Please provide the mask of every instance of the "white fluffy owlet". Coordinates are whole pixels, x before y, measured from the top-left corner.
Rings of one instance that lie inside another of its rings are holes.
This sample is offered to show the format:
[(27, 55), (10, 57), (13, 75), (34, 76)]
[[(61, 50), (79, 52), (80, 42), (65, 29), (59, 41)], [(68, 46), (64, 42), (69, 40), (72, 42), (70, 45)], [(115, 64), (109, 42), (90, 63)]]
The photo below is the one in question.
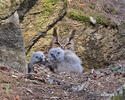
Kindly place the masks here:
[(79, 57), (73, 52), (69, 50), (64, 50), (60, 48), (54, 48), (50, 49), (48, 56), (48, 60), (52, 66), (55, 72), (56, 69), (58, 73), (59, 72), (75, 72), (81, 74), (83, 71), (83, 67), (81, 65), (82, 63)]
[(34, 69), (33, 65), (37, 63), (41, 63), (44, 64), (45, 62), (45, 56), (43, 52), (41, 51), (36, 51), (38, 52), (33, 52), (30, 58), (30, 63), (28, 67), (28, 73), (35, 71), (34, 70)]

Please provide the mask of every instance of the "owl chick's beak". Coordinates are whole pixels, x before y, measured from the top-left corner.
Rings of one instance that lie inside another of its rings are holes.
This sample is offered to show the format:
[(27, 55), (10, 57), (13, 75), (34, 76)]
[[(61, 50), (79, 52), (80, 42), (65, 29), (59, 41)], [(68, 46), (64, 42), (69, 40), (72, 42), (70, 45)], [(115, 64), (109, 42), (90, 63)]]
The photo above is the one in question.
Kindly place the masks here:
[(64, 51), (65, 47), (65, 46), (61, 46), (61, 47)]
[(50, 55), (55, 59), (53, 60), (56, 60), (56, 56), (53, 54)]
[(45, 62), (45, 59), (41, 57), (39, 59), (39, 63), (41, 63)]

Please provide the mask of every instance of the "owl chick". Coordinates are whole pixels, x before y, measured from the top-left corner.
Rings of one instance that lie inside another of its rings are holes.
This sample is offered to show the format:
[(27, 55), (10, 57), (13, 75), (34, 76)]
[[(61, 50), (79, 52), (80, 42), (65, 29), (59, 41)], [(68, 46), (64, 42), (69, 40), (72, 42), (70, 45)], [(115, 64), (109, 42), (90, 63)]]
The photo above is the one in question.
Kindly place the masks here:
[(75, 72), (81, 74), (83, 71), (83, 67), (81, 66), (82, 62), (78, 56), (72, 51), (68, 50), (64, 50), (60, 48), (53, 48), (51, 49), (50, 50), (48, 56), (48, 60), (52, 66), (54, 70), (54, 71), (61, 72)]
[(30, 58), (30, 62), (28, 66), (28, 73), (33, 72), (34, 72), (34, 68), (33, 65), (37, 63), (41, 63), (44, 64), (45, 62), (45, 57), (43, 52), (41, 51), (36, 51), (38, 52), (33, 52)]

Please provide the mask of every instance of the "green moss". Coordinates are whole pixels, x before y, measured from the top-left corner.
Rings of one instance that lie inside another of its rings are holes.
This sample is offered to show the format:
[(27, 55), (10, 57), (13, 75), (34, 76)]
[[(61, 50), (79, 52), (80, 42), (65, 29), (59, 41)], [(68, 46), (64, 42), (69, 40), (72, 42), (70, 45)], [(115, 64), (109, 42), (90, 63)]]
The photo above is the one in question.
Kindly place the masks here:
[(2, 78), (0, 78), (0, 83), (10, 83), (8, 81)]
[(110, 21), (103, 16), (97, 16), (96, 20), (98, 25), (99, 24), (106, 26), (109, 26), (110, 25)]
[(125, 100), (125, 89), (123, 87), (121, 91), (123, 92), (121, 93), (117, 92), (117, 95), (114, 96), (110, 99), (113, 100)]
[(28, 62), (30, 62), (30, 57), (32, 53), (33, 52), (35, 52), (31, 50), (28, 54), (27, 57), (26, 57)]
[(79, 21), (85, 24), (86, 25), (90, 25), (89, 16), (84, 16), (80, 15), (75, 12), (70, 12), (66, 14), (68, 15), (67, 16), (72, 19), (75, 20)]
[(70, 9), (71, 8), (78, 11), (84, 11), (84, 8), (80, 6), (72, 5), (70, 5)]
[(2, 18), (2, 19), (12, 14), (19, 6), (23, 1), (24, 0), (0, 0), (0, 18)]
[[(90, 25), (90, 21), (89, 17), (92, 16), (96, 19), (97, 23), (98, 24), (99, 24), (103, 25), (107, 27), (107, 26), (111, 26), (113, 29), (114, 25), (111, 25), (110, 21), (106, 18), (104, 16), (100, 15), (96, 16), (98, 15), (89, 15), (85, 14), (87, 15), (82, 15), (78, 14), (75, 12), (70, 12), (66, 14), (68, 15), (67, 16), (72, 19), (75, 20), (79, 21), (83, 23), (88, 26)], [(80, 13), (80, 12), (79, 11), (79, 13)]]
[(125, 96), (121, 95), (119, 95), (112, 97), (112, 99), (110, 100), (125, 100)]
[(116, 8), (109, 8), (110, 13), (115, 14), (118, 12), (114, 9)]
[(43, 28), (47, 25), (45, 24), (49, 24), (47, 23), (48, 21), (49, 16), (50, 18), (50, 14), (51, 16), (56, 8), (57, 8), (58, 4), (58, 0), (43, 0), (41, 5), (38, 5), (40, 6), (36, 8), (38, 9), (33, 9), (32, 12), (33, 13), (41, 12), (42, 13), (38, 13), (37, 18), (36, 16), (36, 20), (34, 23), (34, 20), (32, 24), (36, 25), (34, 26), (35, 28), (33, 29), (40, 30), (41, 30), (41, 26)]
[(88, 6), (90, 7), (90, 9), (94, 10), (95, 8), (95, 6), (93, 5)]
[(64, 0), (64, 6), (67, 7), (68, 5), (68, 0)]
[(4, 8), (1, 2), (0, 4), (0, 11), (5, 9), (2, 8)]
[(5, 91), (8, 96), (10, 94), (12, 90), (10, 86), (10, 84), (7, 84), (6, 88), (5, 86)]
[(108, 69), (113, 72), (120, 70), (119, 69), (121, 68), (118, 66), (113, 66)]

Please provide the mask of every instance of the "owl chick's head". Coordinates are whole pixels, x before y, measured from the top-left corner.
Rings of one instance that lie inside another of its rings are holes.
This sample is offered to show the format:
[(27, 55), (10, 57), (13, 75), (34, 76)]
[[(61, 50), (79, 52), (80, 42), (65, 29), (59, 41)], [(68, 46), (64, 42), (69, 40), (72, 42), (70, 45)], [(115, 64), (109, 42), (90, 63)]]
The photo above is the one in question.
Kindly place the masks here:
[(48, 60), (51, 62), (60, 62), (64, 60), (64, 50), (60, 48), (53, 48), (51, 49), (50, 50), (48, 56)]
[(74, 38), (76, 31), (77, 30), (73, 29), (69, 36), (61, 36), (61, 34), (57, 31), (57, 27), (56, 26), (53, 30), (53, 35), (52, 48), (56, 48), (59, 47), (63, 49), (67, 49), (74, 50)]
[(45, 62), (45, 54), (44, 56), (43, 52), (39, 51), (35, 52), (33, 52), (30, 58), (31, 63), (33, 64), (41, 62), (41, 63)]

